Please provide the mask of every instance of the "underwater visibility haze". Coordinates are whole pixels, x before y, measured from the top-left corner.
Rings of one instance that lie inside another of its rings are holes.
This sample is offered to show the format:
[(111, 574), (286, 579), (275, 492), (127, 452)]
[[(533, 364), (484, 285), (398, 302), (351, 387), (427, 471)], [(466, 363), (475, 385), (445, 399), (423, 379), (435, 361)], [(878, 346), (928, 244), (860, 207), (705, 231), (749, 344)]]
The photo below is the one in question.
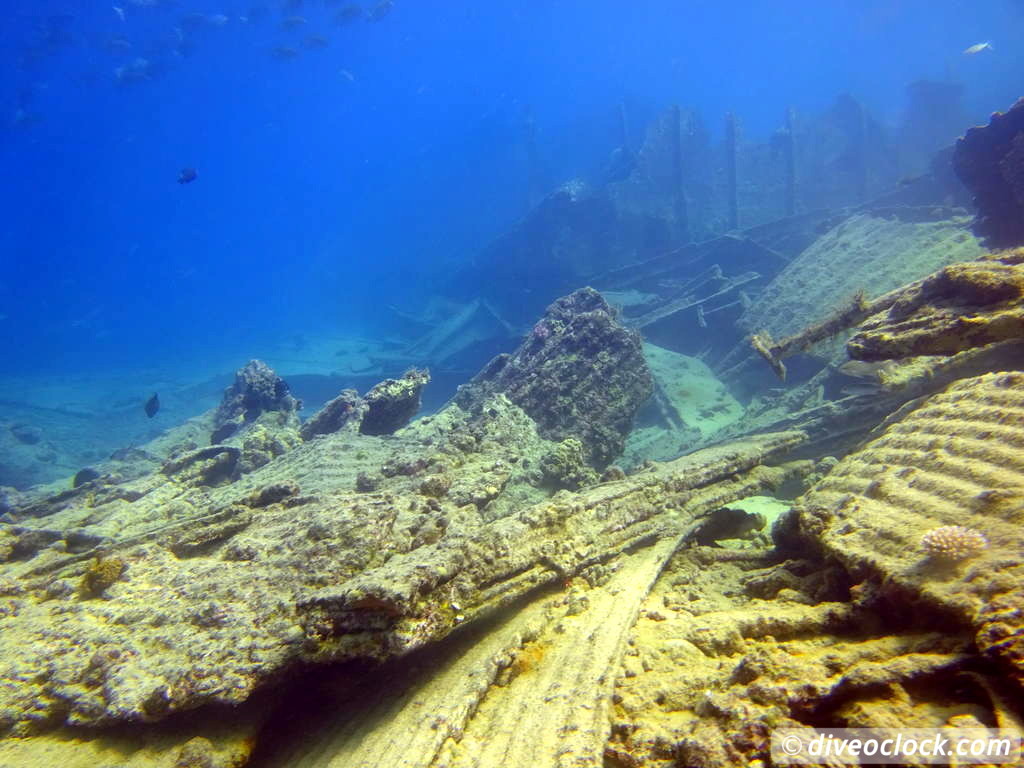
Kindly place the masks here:
[[(224, 345), (256, 343), (271, 336), (365, 328), (382, 304), (415, 304), (525, 212), (529, 201), (526, 124), (535, 124), (541, 192), (572, 178), (592, 176), (617, 144), (616, 105), (627, 102), (633, 142), (640, 142), (650, 116), (674, 102), (696, 110), (715, 134), (726, 111), (736, 112), (751, 138), (763, 139), (782, 125), (785, 110), (822, 111), (841, 91), (853, 94), (891, 127), (901, 120), (907, 84), (919, 79), (950, 79), (964, 86), (964, 108), (972, 125), (1013, 101), (1021, 64), (1014, 42), (1024, 20), (1017, 3), (819, 3), (536, 2), (498, 7), (469, 2), (399, 4), (378, 22), (336, 23), (342, 5), (309, 0), (281, 10), (280, 3), (124, 3), (11, 2), (5, 10), (3, 71), (5, 199), (3, 297), (5, 365), (24, 372), (152, 363)], [(1006, 44), (969, 58), (960, 54), (969, 44), (995, 37), (1006, 35)], [(184, 188), (173, 184), (183, 167), (196, 167), (201, 178)]]
[(1024, 153), (1024, 2), (899, 1), (479, 0), (8, 0), (0, 20), (0, 451), (0, 766), (560, 766), (773, 766), (772, 731), (784, 727), (1009, 728), (1024, 721)]

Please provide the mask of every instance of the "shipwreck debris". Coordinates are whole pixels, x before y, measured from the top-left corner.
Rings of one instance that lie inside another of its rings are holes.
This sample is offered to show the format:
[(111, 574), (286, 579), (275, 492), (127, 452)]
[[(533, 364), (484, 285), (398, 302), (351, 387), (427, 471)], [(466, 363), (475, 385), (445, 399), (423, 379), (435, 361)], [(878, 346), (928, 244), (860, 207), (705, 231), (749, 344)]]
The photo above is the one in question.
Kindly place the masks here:
[(554, 302), (515, 352), (498, 356), (457, 393), (454, 401), (467, 410), (478, 409), (490, 394), (501, 392), (536, 421), (541, 435), (557, 442), (573, 436), (583, 443), (585, 460), (595, 469), (602, 469), (621, 454), (637, 410), (651, 394), (653, 386), (638, 334), (625, 329), (618, 321), (612, 308), (597, 291), (586, 287)]
[(302, 403), (292, 396), (286, 382), (261, 360), (252, 360), (236, 372), (233, 384), (226, 389), (221, 403), (215, 415), (215, 422), (218, 427), (227, 422), (254, 422), (262, 413), (274, 411), (287, 415), (296, 414), (301, 409)]
[(956, 143), (953, 158), (953, 167), (960, 180), (972, 191), (977, 212), (974, 227), (976, 233), (992, 248), (1009, 248), (1024, 244), (1024, 99), (1020, 99), (1006, 112), (993, 114), (988, 125), (972, 127)]
[(362, 398), (366, 405), (366, 410), (359, 427), (360, 433), (368, 435), (379, 435), (390, 434), (409, 423), (421, 407), (421, 393), (423, 388), (430, 380), (429, 371), (412, 368), (398, 379), (388, 379), (376, 385)]
[(322, 408), (303, 424), (300, 430), (300, 435), (304, 440), (308, 441), (319, 435), (330, 434), (349, 427), (357, 432), (368, 407), (366, 403), (354, 389), (345, 389), (338, 395), (326, 403)]
[(776, 342), (764, 331), (753, 334), (750, 338), (751, 347), (767, 361), (781, 381), (786, 379), (786, 368), (782, 360), (796, 353), (804, 350), (823, 340), (831, 338), (868, 316), (871, 305), (867, 302), (864, 293), (860, 291), (821, 322), (812, 325), (803, 331)]

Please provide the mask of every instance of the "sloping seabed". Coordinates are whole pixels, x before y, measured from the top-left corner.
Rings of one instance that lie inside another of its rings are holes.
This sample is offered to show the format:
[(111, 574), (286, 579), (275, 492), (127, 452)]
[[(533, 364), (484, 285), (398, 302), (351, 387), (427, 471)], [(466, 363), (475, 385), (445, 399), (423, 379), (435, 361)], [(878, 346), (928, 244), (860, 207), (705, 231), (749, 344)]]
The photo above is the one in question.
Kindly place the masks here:
[[(1021, 691), (1021, 466), (1020, 337), (1024, 329), (1024, 279), (1018, 253), (950, 267), (866, 304), (846, 348), (852, 359), (888, 361), (878, 386), (896, 400), (887, 421), (863, 425), (860, 445), (842, 459), (786, 460), (808, 437), (801, 429), (750, 436), (633, 472), (589, 466), (573, 430), (573, 402), (565, 398), (540, 432), (526, 412), (537, 394), (525, 382), (582, 386), (591, 402), (621, 402), (638, 409), (645, 391), (631, 371), (631, 398), (606, 376), (584, 379), (589, 363), (572, 328), (600, 327), (615, 341), (594, 350), (608, 371), (610, 353), (633, 359), (638, 339), (609, 325), (607, 308), (587, 293), (558, 302), (546, 319), (552, 330), (527, 339), (511, 359), (523, 378), (511, 391), (522, 407), (489, 384), (465, 410), (454, 404), (391, 435), (361, 435), (359, 423), (374, 406), (409, 410), (405, 398), (422, 380), (386, 382), (362, 399), (337, 400), (331, 434), (300, 436), (293, 404), (265, 366), (246, 366), (218, 409), (167, 438), (167, 460), (131, 479), (113, 473), (18, 509), (4, 531), (2, 715), (8, 734), (0, 753), (11, 765), (51, 765), (64, 752), (124, 766), (243, 765), (251, 754), (263, 765), (484, 765), (741, 766), (765, 761), (770, 728), (785, 724), (1003, 724), (1015, 722)], [(741, 532), (722, 527), (719, 511), (750, 495), (801, 493), (765, 541), (719, 547)], [(318, 664), (339, 683), (307, 728), (288, 719), (289, 677), (300, 679)], [(231, 419), (252, 375), (268, 395), (261, 412), (220, 443), (199, 447)], [(954, 523), (971, 532), (949, 557), (921, 547), (925, 536)], [(797, 346), (784, 341), (761, 349), (772, 360)], [(826, 435), (830, 417), (817, 412), (811, 422)], [(530, 361), (544, 361), (547, 378), (534, 376)], [(601, 380), (614, 387), (607, 401), (599, 399)]]

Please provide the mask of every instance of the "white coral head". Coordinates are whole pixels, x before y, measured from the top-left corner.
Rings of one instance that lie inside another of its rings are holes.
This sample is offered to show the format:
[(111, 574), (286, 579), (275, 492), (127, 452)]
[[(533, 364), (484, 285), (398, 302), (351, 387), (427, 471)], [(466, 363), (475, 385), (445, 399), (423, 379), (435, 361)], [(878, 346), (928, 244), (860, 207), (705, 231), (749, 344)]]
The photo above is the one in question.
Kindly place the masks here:
[(921, 546), (928, 556), (936, 560), (953, 561), (959, 561), (975, 556), (989, 545), (985, 536), (977, 530), (957, 525), (938, 527), (928, 532), (922, 537)]

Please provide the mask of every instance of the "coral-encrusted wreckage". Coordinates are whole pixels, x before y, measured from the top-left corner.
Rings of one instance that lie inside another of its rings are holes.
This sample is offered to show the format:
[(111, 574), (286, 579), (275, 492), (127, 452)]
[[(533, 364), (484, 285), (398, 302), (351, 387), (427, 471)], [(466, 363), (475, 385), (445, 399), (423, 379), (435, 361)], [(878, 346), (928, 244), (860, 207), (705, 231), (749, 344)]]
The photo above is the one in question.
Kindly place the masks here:
[[(963, 210), (872, 207), (798, 219), (799, 254), (784, 258), (782, 228), (715, 238), (607, 277), (619, 310), (594, 289), (577, 289), (550, 304), (514, 351), (495, 357), (440, 410), (415, 420), (430, 374), (415, 367), (366, 391), (344, 390), (304, 423), (285, 380), (258, 360), (241, 368), (218, 408), (175, 429), (133, 459), (101, 463), (70, 490), (8, 502), (0, 535), (0, 717), (0, 763), (29, 765), (59, 754), (67, 766), (104, 764), (113, 748), (125, 766), (339, 765), (422, 768), (446, 766), (766, 767), (772, 728), (798, 725), (1020, 727), (1024, 679), (1024, 249), (985, 252), (970, 234)], [(642, 342), (639, 333), (729, 310), (743, 331), (698, 360)], [(706, 392), (665, 372), (683, 369), (751, 396), (742, 406), (724, 388)], [(638, 442), (636, 422), (661, 418), (675, 443)], [(755, 296), (738, 291), (754, 262), (772, 278)], [(639, 447), (663, 449), (678, 458), (629, 462)]]
[(999, 248), (1011, 247), (1024, 241), (1024, 99), (1020, 99), (1005, 113), (995, 113), (987, 126), (978, 126), (970, 129), (957, 141), (953, 157), (953, 166), (958, 176), (971, 191), (977, 211), (975, 231), (990, 247)]
[[(84, 726), (94, 749), (116, 722), (151, 722), (224, 703), (234, 705), (229, 727), (197, 718), (187, 739), (168, 737), (168, 755), (204, 754), (208, 765), (242, 765), (261, 726), (277, 715), (260, 690), (281, 683), (298, 664), (322, 666), (345, 730), (304, 736), (360, 765), (455, 765), (493, 753), (496, 766), (571, 754), (587, 765), (748, 765), (764, 758), (771, 727), (804, 723), (970, 725), (1012, 723), (1024, 680), (1024, 565), (1020, 564), (1024, 482), (1024, 373), (1007, 369), (1024, 347), (1024, 266), (1018, 253), (950, 267), (880, 299), (865, 301), (846, 349), (856, 359), (895, 361), (890, 384), (916, 397), (840, 461), (792, 458), (809, 437), (800, 429), (751, 435), (634, 472), (597, 474), (621, 447), (622, 429), (650, 393), (650, 378), (637, 340), (594, 291), (580, 291), (554, 303), (515, 352), (490, 364), (446, 409), (404, 426), (427, 375), (416, 370), (367, 394), (343, 393), (300, 429), (284, 383), (257, 361), (243, 368), (218, 409), (188, 427), (160, 470), (129, 480), (110, 473), (17, 510), (4, 532), (2, 672), (0, 719), (26, 749), (59, 724)], [(741, 500), (804, 488), (759, 546), (734, 550), (715, 545), (733, 534), (713, 514)], [(386, 405), (391, 434), (359, 428), (370, 413)], [(197, 445), (229, 423), (237, 428), (214, 445)], [(559, 492), (550, 483), (553, 463), (562, 475)], [(369, 658), (381, 663), (373, 669), (349, 665)]]

